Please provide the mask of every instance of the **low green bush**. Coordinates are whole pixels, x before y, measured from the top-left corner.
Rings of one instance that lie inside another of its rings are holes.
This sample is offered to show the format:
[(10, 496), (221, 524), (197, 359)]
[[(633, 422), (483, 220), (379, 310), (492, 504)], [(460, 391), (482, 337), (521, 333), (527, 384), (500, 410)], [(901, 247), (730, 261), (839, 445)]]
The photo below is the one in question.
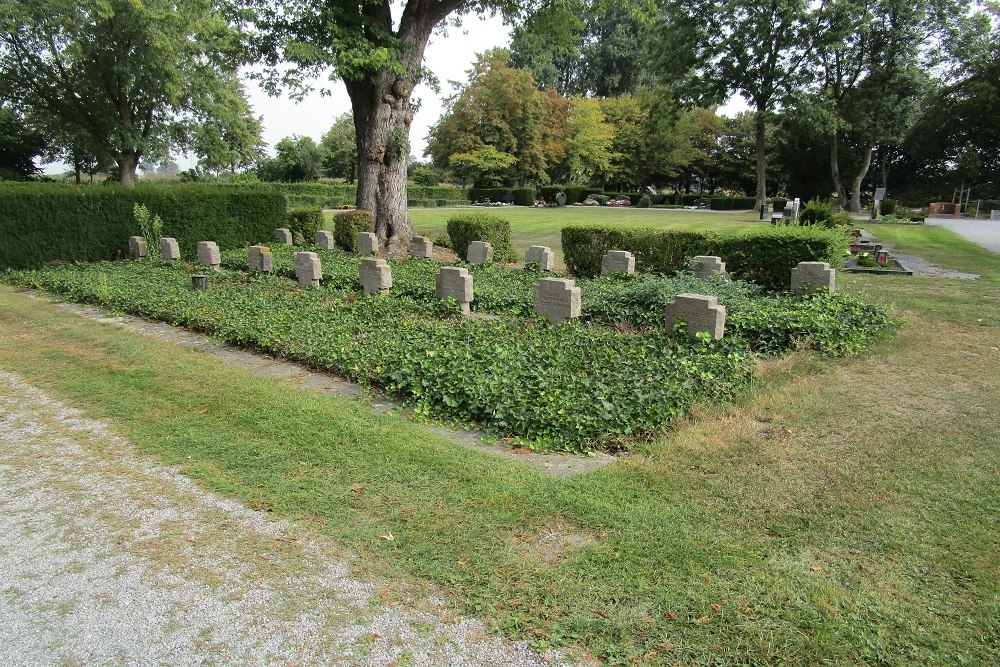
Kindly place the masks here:
[(806, 203), (799, 213), (799, 223), (802, 225), (817, 225), (827, 227), (834, 227), (836, 224), (832, 207), (830, 203), (821, 200), (817, 198), (813, 198)]
[(895, 212), (897, 207), (897, 203), (894, 199), (886, 197), (882, 201), (878, 212), (882, 215), (893, 215)]
[(637, 205), (638, 208), (649, 208), (652, 203), (651, 197), (647, 194), (643, 194), (639, 201)]
[(374, 223), (374, 218), (371, 212), (363, 209), (341, 212), (334, 215), (334, 241), (339, 248), (351, 252), (355, 252), (357, 234), (363, 232), (373, 232), (375, 228)]
[(535, 192), (534, 188), (471, 188), (468, 192), (469, 199), (474, 202), (481, 202), (488, 199), (492, 202), (501, 202), (508, 201), (513, 204), (521, 206), (530, 206), (534, 204), (535, 198)]
[(451, 216), (447, 222), (447, 232), (452, 244), (452, 248), (464, 262), (468, 260), (467, 253), (469, 244), (473, 241), (486, 241), (492, 243), (495, 261), (506, 261), (514, 257), (513, 248), (511, 241), (511, 227), (509, 221), (490, 214), (475, 212), (464, 212)]
[(142, 185), (131, 188), (112, 185), (78, 187), (52, 184), (5, 184), (0, 187), (0, 268), (26, 268), (56, 261), (91, 261), (126, 257), (128, 250), (128, 237), (142, 234), (134, 213), (135, 204), (144, 205), (150, 214), (162, 220), (162, 235), (177, 238), (182, 255), (194, 257), (198, 241), (214, 240), (221, 249), (244, 246), (272, 239), (275, 229), (286, 226), (286, 200), (281, 194), (246, 186), (241, 187), (194, 184), (177, 184), (169, 187)]
[(755, 197), (712, 197), (709, 206), (711, 210), (741, 210), (754, 209), (756, 202)]
[(295, 209), (288, 211), (287, 218), (287, 224), (290, 231), (292, 232), (295, 243), (302, 245), (309, 245), (314, 243), (316, 233), (322, 228), (324, 220), (322, 210), (318, 209)]

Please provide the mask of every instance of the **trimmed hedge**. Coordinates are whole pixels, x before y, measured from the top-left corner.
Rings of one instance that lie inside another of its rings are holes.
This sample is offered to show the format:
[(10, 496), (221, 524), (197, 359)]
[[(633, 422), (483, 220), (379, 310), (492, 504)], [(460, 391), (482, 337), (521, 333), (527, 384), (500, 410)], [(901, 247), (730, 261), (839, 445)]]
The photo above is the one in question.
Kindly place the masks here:
[(790, 271), (801, 261), (822, 261), (837, 265), (846, 252), (848, 241), (843, 231), (804, 227), (769, 228), (748, 232), (729, 234), (673, 230), (627, 229), (599, 226), (575, 226), (562, 228), (562, 247), (566, 266), (571, 274), (578, 277), (593, 277), (599, 275), (602, 256), (610, 249), (627, 250), (636, 254), (637, 271), (669, 274), (686, 269), (689, 258), (700, 255), (718, 255), (726, 262), (728, 272), (735, 278), (755, 283), (769, 289), (788, 289), (790, 282)]
[[(356, 184), (335, 182), (290, 183), (278, 182), (262, 182), (249, 186), (240, 186), (259, 188), (265, 190), (280, 192), (287, 197), (289, 207), (332, 209), (355, 206), (357, 188)], [(423, 186), (407, 184), (407, 199), (420, 201), (422, 206), (428, 202), (441, 200), (451, 204), (467, 204), (469, 200), (466, 189), (456, 186)]]
[(344, 250), (351, 252), (355, 252), (357, 234), (361, 232), (374, 232), (375, 224), (373, 215), (370, 211), (361, 209), (338, 213), (334, 217), (334, 240), (337, 246)]
[(509, 195), (511, 203), (522, 206), (533, 206), (535, 199), (535, 192), (534, 188), (526, 187), (528, 188), (471, 188), (468, 192), (468, 198), (472, 201), (477, 203), (483, 201), (488, 198), (492, 202), (503, 202)]
[(710, 201), (710, 210), (751, 210), (755, 208), (756, 200), (754, 197), (713, 197)]
[(565, 192), (566, 196), (566, 204), (571, 205), (577, 203), (582, 203), (586, 198), (588, 194), (594, 194), (600, 192), (592, 187), (568, 185), (550, 185), (538, 187), (538, 191), (539, 197), (543, 199), (549, 204), (555, 203), (556, 195), (560, 192)]
[(49, 184), (20, 184), (0, 186), (0, 268), (31, 268), (55, 261), (84, 262), (124, 258), (128, 253), (128, 236), (141, 234), (133, 215), (134, 204), (142, 204), (163, 221), (162, 235), (177, 238), (182, 255), (194, 257), (198, 241), (213, 240), (223, 249), (246, 246), (271, 239), (275, 229), (286, 225), (286, 200), (278, 193), (254, 189), (195, 184), (175, 185), (168, 188), (139, 185), (132, 189), (109, 185), (80, 187)]
[(316, 233), (323, 227), (323, 212), (319, 209), (296, 209), (288, 211), (287, 217), (287, 225), (292, 234), (296, 244), (301, 245), (310, 245), (314, 243)]
[(494, 250), (494, 260), (503, 261), (513, 258), (513, 248), (511, 244), (511, 226), (507, 220), (491, 215), (483, 213), (463, 213), (451, 217), (447, 223), (447, 230), (453, 249), (463, 261), (468, 261), (467, 254), (469, 244), (473, 241), (486, 241), (492, 243)]

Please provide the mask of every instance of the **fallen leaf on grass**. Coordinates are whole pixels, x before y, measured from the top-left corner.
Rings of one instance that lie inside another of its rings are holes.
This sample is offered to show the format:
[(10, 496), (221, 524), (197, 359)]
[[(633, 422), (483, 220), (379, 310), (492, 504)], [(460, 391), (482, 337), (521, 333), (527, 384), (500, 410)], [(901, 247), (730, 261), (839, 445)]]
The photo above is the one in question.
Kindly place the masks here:
[(707, 623), (712, 619), (708, 616), (704, 616), (693, 620), (692, 623), (696, 625), (701, 625)]
[(357, 485), (353, 487), (352, 487), (351, 491), (356, 495), (358, 495), (365, 489), (364, 485)]
[(813, 572), (822, 572), (823, 568), (819, 566), (811, 566), (810, 569)]
[(610, 615), (606, 612), (602, 610), (592, 610), (592, 614), (593, 613), (606, 619), (610, 617)]
[(678, 616), (677, 612), (673, 611), (668, 611), (666, 615), (669, 620), (676, 620)]
[(392, 533), (388, 533), (388, 534), (383, 535), (382, 534), (381, 539), (388, 541), (394, 541), (394, 537)]

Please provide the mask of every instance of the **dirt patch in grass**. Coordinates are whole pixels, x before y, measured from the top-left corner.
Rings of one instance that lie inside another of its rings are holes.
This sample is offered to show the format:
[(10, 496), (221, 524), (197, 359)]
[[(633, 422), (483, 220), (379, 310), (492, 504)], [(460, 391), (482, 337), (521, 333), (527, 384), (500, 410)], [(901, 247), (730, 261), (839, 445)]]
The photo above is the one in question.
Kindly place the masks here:
[(598, 544), (603, 537), (595, 531), (583, 530), (566, 523), (557, 522), (548, 524), (530, 533), (519, 533), (514, 536), (514, 541), (526, 557), (538, 560), (544, 563), (553, 564), (564, 559), (568, 551), (579, 548)]

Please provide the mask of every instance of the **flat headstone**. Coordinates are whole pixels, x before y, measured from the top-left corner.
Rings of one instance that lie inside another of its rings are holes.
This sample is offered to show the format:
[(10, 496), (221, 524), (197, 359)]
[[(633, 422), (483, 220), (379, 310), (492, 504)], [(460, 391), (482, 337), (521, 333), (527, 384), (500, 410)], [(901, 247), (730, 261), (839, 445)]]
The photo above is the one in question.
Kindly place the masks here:
[(555, 255), (551, 248), (544, 246), (530, 246), (526, 252), (525, 259), (526, 265), (530, 263), (536, 263), (540, 271), (551, 271), (554, 267), (554, 261)]
[(368, 256), (377, 254), (378, 248), (378, 237), (372, 232), (359, 232), (356, 237), (356, 243), (355, 248), (357, 253), (364, 256)]
[(482, 265), (493, 258), (494, 249), (491, 243), (482, 241), (471, 241), (468, 247), (467, 258), (469, 263), (478, 265)]
[(715, 256), (697, 256), (693, 258), (694, 270), (696, 277), (703, 279), (707, 279), (714, 274), (726, 272), (726, 266), (721, 257)]
[(811, 293), (817, 291), (835, 292), (835, 281), (836, 271), (826, 262), (800, 262), (791, 272), (791, 291), (799, 295)]
[(433, 247), (432, 241), (428, 238), (423, 236), (413, 236), (410, 241), (409, 246), (409, 251), (411, 258), (420, 259), (431, 259)]
[(293, 236), (291, 231), (287, 228), (278, 228), (276, 231), (276, 239), (279, 244), (293, 245)]
[(140, 259), (148, 257), (148, 251), (146, 239), (141, 236), (131, 236), (128, 240), (129, 248), (131, 256), (135, 259)]
[(676, 295), (666, 306), (666, 326), (669, 331), (673, 331), (676, 321), (680, 319), (686, 322), (688, 335), (692, 338), (696, 338), (699, 332), (708, 332), (714, 340), (722, 339), (724, 333), (726, 314), (726, 308), (718, 304), (717, 297), (713, 296), (685, 293)]
[(163, 261), (168, 262), (176, 261), (180, 259), (180, 255), (178, 243), (175, 238), (169, 237), (162, 237), (159, 242), (160, 250)]
[(385, 293), (391, 289), (392, 285), (391, 269), (385, 259), (366, 258), (361, 260), (359, 267), (359, 277), (364, 293), (369, 295)]
[(321, 264), (317, 254), (313, 252), (302, 251), (295, 254), (295, 271), (297, 280), (300, 287), (319, 287), (321, 276)]
[(635, 257), (631, 252), (619, 250), (610, 250), (602, 257), (601, 268), (601, 274), (606, 275), (618, 272), (630, 274), (635, 273)]
[(324, 230), (316, 231), (314, 242), (315, 245), (326, 250), (331, 250), (335, 248), (334, 236), (332, 232)]
[(468, 269), (461, 267), (442, 267), (436, 277), (436, 297), (440, 299), (454, 298), (459, 304), (463, 313), (468, 315), (470, 311), (470, 304), (473, 299), (473, 277), (469, 274)]
[(220, 254), (218, 246), (214, 241), (200, 241), (197, 246), (197, 254), (199, 263), (214, 270), (219, 270), (221, 263)]
[(580, 317), (582, 311), (581, 302), (581, 291), (573, 279), (551, 278), (543, 278), (534, 286), (533, 295), (534, 311), (548, 319), (551, 324), (558, 324), (568, 319)]
[(248, 270), (264, 273), (270, 273), (273, 269), (273, 256), (268, 246), (255, 245), (250, 247), (248, 251)]

